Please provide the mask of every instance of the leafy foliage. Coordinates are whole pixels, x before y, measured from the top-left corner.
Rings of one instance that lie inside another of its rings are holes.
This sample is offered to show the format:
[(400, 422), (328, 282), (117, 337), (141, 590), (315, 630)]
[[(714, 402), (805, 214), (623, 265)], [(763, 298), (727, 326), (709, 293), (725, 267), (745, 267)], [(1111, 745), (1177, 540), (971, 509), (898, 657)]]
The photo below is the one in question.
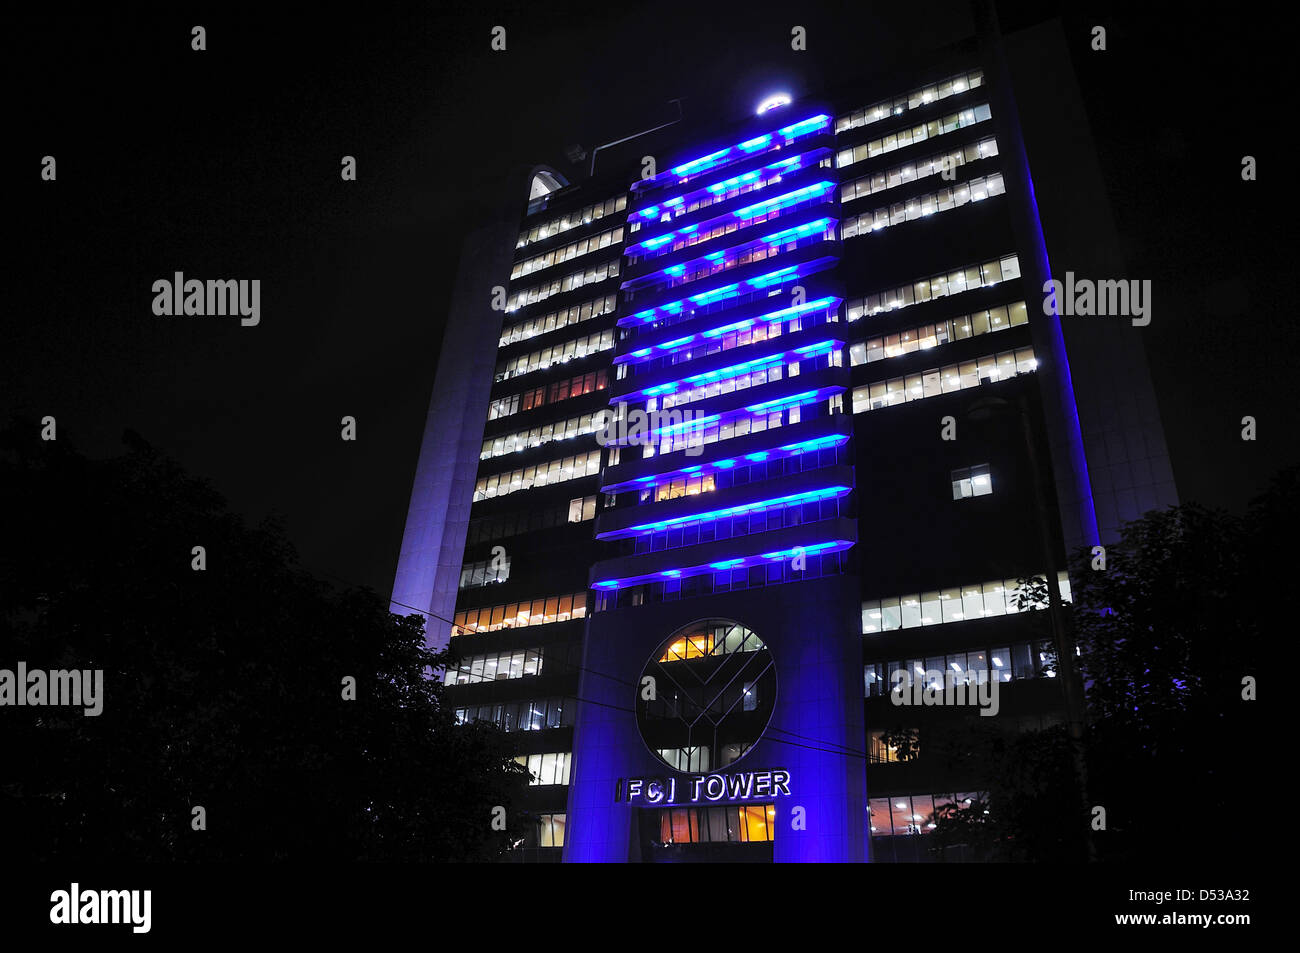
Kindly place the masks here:
[[(0, 772), (0, 820), (11, 856), (66, 860), (488, 860), (523, 836), (522, 820), (510, 806), (528, 780), (501, 733), (486, 725), (455, 726), (438, 680), (427, 676), (446, 660), (427, 649), (419, 616), (399, 617), (371, 590), (336, 591), (299, 570), (281, 529), (271, 522), (250, 530), (228, 511), (218, 494), (128, 432), (124, 456), (93, 462), (58, 442), (41, 443), (32, 425), (15, 425), (0, 435), (0, 485), (5, 503), (6, 544), (0, 557), (0, 668), (24, 660), (30, 669), (104, 669), (104, 714), (87, 718), (79, 708), (21, 707), (2, 711), (6, 753)], [(506, 807), (507, 830), (492, 830), (492, 807)], [(207, 570), (191, 569), (191, 549), (205, 546)], [(192, 807), (205, 808), (207, 830), (192, 830)], [(356, 679), (355, 701), (343, 700), (344, 677)]]
[[(982, 799), (970, 808), (939, 811), (933, 847), (968, 845), (988, 860), (1078, 860), (1083, 837), (1090, 837), (1099, 860), (1240, 858), (1262, 851), (1261, 838), (1222, 822), (1237, 816), (1264, 783), (1263, 720), (1257, 702), (1244, 698), (1243, 679), (1260, 677), (1263, 640), (1279, 626), (1269, 609), (1288, 587), (1295, 559), (1289, 555), (1300, 529), (1298, 469), (1284, 470), (1241, 517), (1191, 503), (1151, 512), (1124, 527), (1119, 542), (1106, 548), (1106, 569), (1095, 568), (1092, 551), (1076, 553), (1071, 570), (1073, 602), (1065, 607), (1087, 692), (1086, 803), (1080, 805), (1069, 737), (1064, 726), (1010, 736), (978, 720), (925, 738), (925, 756), (976, 769)], [(1039, 637), (1048, 638), (1043, 580), (1022, 580), (1021, 609), (1042, 613)], [(1095, 810), (1105, 810), (1105, 830), (1091, 830)]]

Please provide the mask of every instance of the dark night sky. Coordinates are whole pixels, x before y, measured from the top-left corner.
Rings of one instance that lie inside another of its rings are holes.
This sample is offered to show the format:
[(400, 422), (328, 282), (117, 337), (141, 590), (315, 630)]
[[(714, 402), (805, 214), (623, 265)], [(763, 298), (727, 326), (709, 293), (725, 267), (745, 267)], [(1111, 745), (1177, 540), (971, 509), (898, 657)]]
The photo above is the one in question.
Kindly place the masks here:
[[(10, 145), (4, 154), (19, 255), (9, 279), (0, 365), (0, 414), (56, 415), (62, 436), (93, 456), (116, 453), (126, 426), (213, 483), (249, 520), (280, 514), (308, 569), (389, 591), (462, 234), (497, 197), (494, 185), (517, 162), (563, 161), (565, 144), (593, 145), (665, 120), (671, 97), (686, 97), (686, 109), (740, 113), (773, 84), (807, 91), (856, 73), (878, 71), (966, 33), (967, 7), (927, 4), (881, 16), (868, 4), (728, 5), (690, 5), (691, 25), (668, 29), (654, 7), (472, 3), (418, 4), (399, 10), (319, 6), (293, 14), (181, 3), (78, 15), (28, 14), (10, 27)], [(1063, 12), (1132, 277), (1153, 279), (1157, 311), (1145, 337), (1182, 497), (1238, 509), (1280, 466), (1295, 462), (1295, 314), (1281, 299), (1295, 270), (1285, 183), (1292, 176), (1279, 139), (1289, 113), (1282, 24), (1190, 19), (1111, 7), (1002, 4), (1004, 27)], [(192, 277), (262, 279), (262, 324), (242, 329), (236, 319), (153, 317), (151, 283), (176, 271)], [(1236, 421), (1249, 412), (1261, 421), (1261, 441), (1243, 445)], [(1086, 49), (1091, 24), (1108, 26), (1110, 50)], [(358, 157), (358, 182), (341, 182), (338, 162), (345, 153)], [(1259, 159), (1261, 182), (1240, 182), (1240, 156)], [(793, 24), (807, 26), (811, 53), (789, 51)], [(358, 442), (338, 439), (343, 414), (359, 418)], [(58, 182), (39, 182), (40, 157), (57, 157)], [(208, 52), (189, 50), (193, 24), (208, 28)], [(488, 49), (495, 23), (508, 29), (507, 53)]]

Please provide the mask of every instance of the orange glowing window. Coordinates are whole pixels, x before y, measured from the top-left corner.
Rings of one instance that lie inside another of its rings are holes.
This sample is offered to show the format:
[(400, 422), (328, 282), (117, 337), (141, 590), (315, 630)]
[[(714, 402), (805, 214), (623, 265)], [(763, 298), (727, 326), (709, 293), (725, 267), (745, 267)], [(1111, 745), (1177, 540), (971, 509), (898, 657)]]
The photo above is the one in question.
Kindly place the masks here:
[(742, 842), (770, 841), (775, 827), (775, 805), (748, 805), (739, 808), (741, 821), (740, 830)]
[(705, 657), (713, 653), (714, 643), (712, 633), (697, 633), (678, 639), (671, 643), (659, 661), (665, 662)]

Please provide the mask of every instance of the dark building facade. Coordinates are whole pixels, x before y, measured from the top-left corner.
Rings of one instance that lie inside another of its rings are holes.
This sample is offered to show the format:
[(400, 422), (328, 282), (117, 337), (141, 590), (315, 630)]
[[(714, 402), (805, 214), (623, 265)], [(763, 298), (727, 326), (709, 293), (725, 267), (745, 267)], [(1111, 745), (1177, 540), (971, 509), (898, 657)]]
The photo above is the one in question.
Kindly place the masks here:
[[(453, 646), (460, 660), (444, 677), (461, 720), (490, 720), (513, 735), (534, 779), (526, 806), (535, 823), (518, 859), (584, 861), (924, 861), (936, 811), (978, 799), (970, 776), (925, 759), (926, 738), (991, 708), (1009, 732), (1061, 722), (1064, 703), (1053, 650), (1033, 613), (1017, 611), (1019, 579), (1042, 576), (1069, 599), (1065, 552), (1111, 539), (1120, 522), (1177, 499), (1137, 331), (1124, 317), (1061, 318), (1044, 307), (1043, 283), (1069, 268), (1099, 279), (1122, 279), (1122, 264), (1097, 250), (1113, 242), (1091, 156), (1085, 130), (1060, 125), (1081, 116), (1058, 35), (1050, 25), (1003, 42), (972, 41), (937, 53), (912, 71), (792, 101), (776, 96), (745, 120), (705, 116), (669, 124), (598, 155), (600, 172), (573, 184), (548, 166), (528, 170), (498, 222), (485, 224), (466, 252), (439, 367), (393, 597), (395, 612), (424, 611), (431, 644)], [(1045, 61), (1060, 74), (1047, 105), (1026, 122), (1018, 70), (1040, 82)], [(901, 681), (966, 704), (900, 706), (889, 690)], [(896, 730), (916, 731), (919, 755), (902, 758)], [(1055, 258), (1054, 214), (1069, 261)], [(1098, 193), (1081, 208), (1074, 191)]]

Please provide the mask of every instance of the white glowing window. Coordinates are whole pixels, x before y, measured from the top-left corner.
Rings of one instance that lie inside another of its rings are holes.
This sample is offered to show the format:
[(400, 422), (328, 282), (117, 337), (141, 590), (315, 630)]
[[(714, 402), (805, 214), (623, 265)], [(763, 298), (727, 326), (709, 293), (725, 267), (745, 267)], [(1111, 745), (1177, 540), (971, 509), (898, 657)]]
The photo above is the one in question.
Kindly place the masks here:
[(988, 464), (982, 464), (952, 471), (951, 475), (953, 499), (957, 500), (986, 495), (990, 495), (993, 491), (992, 482)]

